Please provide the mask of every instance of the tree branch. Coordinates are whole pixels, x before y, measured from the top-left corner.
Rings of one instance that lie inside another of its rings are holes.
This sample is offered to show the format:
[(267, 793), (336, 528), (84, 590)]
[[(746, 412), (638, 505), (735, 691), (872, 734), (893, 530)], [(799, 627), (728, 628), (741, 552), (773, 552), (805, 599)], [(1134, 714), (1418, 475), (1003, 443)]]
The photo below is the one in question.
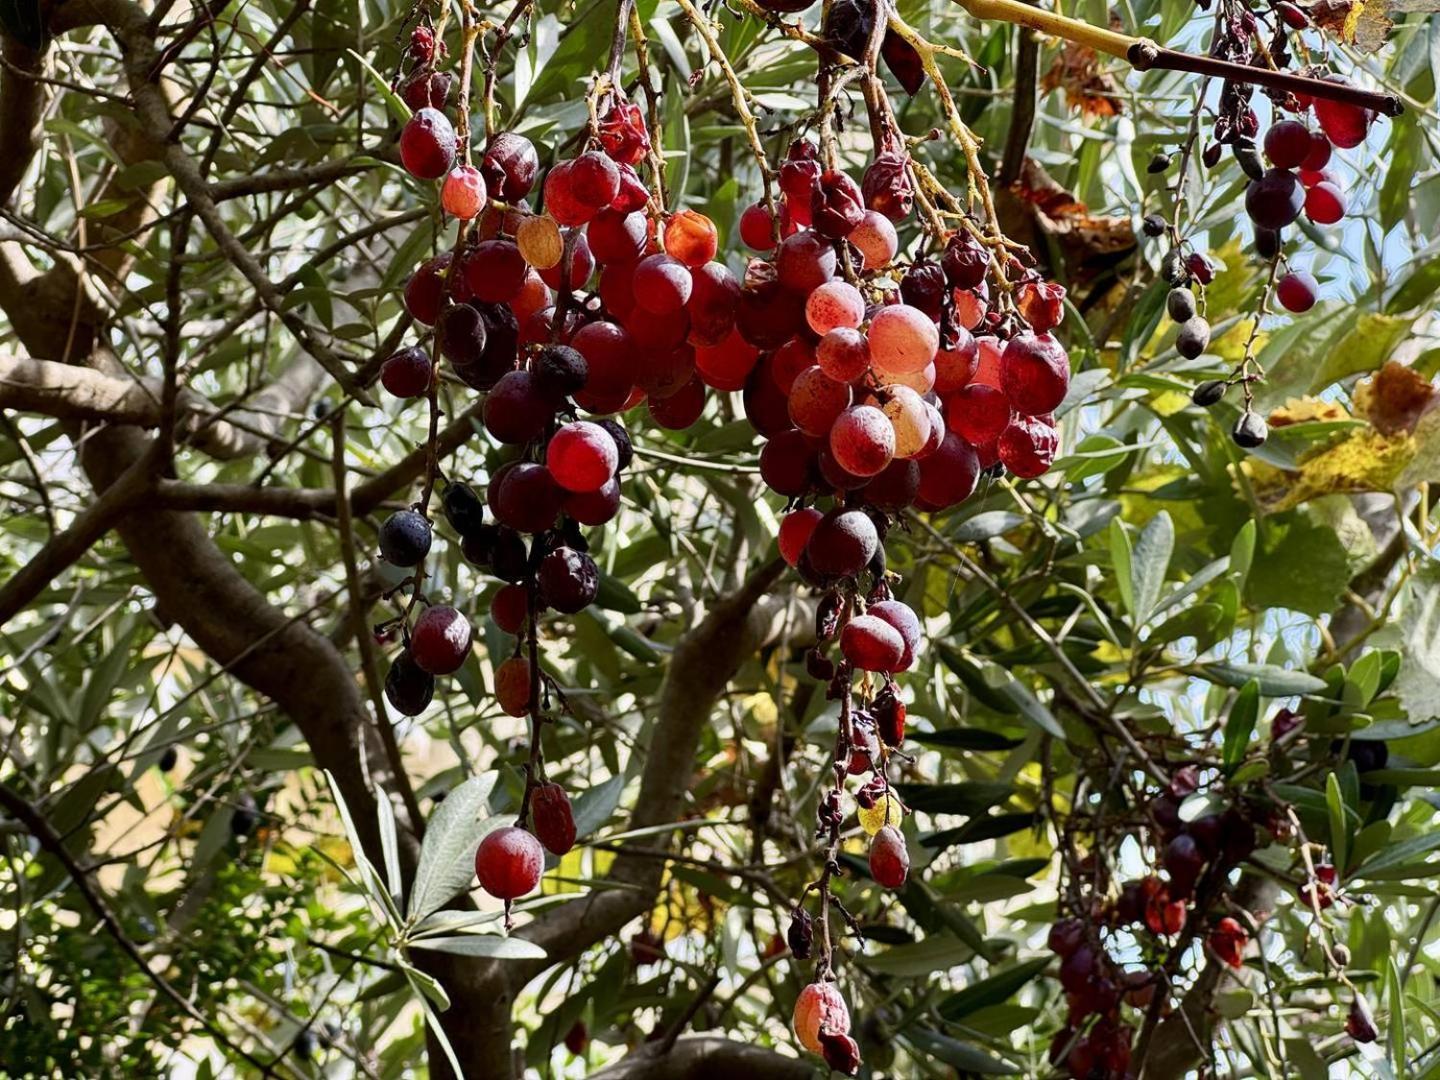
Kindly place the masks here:
[(749, 1080), (813, 1080), (818, 1071), (810, 1062), (783, 1055), (763, 1047), (714, 1036), (698, 1036), (679, 1040), (666, 1052), (657, 1044), (647, 1044), (617, 1063), (592, 1074), (591, 1080), (734, 1080), (738, 1076)]

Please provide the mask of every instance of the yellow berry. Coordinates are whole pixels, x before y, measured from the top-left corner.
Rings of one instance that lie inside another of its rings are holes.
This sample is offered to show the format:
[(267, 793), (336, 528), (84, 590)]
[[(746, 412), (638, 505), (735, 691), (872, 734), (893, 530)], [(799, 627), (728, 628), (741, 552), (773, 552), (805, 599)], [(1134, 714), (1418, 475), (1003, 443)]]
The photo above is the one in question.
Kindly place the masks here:
[(869, 835), (874, 835), (887, 825), (898, 828), (903, 823), (904, 811), (898, 798), (892, 794), (885, 794), (870, 808), (860, 807), (857, 812), (859, 822), (863, 830)]

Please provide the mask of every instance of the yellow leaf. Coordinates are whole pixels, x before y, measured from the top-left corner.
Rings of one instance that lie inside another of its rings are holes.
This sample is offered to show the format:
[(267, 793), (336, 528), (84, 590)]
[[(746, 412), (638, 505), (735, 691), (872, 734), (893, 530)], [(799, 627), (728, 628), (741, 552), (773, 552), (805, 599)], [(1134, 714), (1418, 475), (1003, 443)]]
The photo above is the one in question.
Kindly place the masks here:
[(1189, 395), (1173, 390), (1159, 391), (1152, 396), (1148, 406), (1154, 413), (1162, 418), (1171, 416), (1182, 411), (1191, 405), (1191, 399)]
[(1306, 459), (1297, 471), (1284, 471), (1251, 458), (1241, 465), (1248, 475), (1257, 500), (1264, 512), (1273, 513), (1290, 509), (1323, 495), (1392, 491), (1416, 453), (1415, 438), (1402, 435), (1388, 437), (1369, 430), (1359, 431)]

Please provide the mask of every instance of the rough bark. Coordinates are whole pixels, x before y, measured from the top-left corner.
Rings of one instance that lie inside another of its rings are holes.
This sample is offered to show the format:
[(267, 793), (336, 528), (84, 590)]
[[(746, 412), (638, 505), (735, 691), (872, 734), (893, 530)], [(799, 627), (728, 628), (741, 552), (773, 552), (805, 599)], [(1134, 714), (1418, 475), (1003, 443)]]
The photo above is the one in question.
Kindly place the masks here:
[(735, 1080), (742, 1077), (752, 1080), (808, 1080), (823, 1075), (823, 1071), (806, 1061), (781, 1055), (765, 1048), (718, 1037), (702, 1036), (678, 1040), (668, 1051), (662, 1053), (658, 1043), (645, 1047), (616, 1064), (591, 1075), (593, 1080)]

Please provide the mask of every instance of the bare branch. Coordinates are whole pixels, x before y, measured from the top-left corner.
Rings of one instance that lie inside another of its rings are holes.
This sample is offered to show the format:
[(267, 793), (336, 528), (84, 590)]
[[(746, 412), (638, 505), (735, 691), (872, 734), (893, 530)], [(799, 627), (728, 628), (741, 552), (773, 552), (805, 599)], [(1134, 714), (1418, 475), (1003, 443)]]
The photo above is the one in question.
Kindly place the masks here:
[(804, 1060), (785, 1056), (763, 1047), (715, 1036), (698, 1036), (679, 1040), (665, 1052), (658, 1044), (647, 1044), (615, 1064), (592, 1074), (592, 1080), (730, 1080), (741, 1075), (751, 1080), (810, 1080), (818, 1074), (815, 1066)]

